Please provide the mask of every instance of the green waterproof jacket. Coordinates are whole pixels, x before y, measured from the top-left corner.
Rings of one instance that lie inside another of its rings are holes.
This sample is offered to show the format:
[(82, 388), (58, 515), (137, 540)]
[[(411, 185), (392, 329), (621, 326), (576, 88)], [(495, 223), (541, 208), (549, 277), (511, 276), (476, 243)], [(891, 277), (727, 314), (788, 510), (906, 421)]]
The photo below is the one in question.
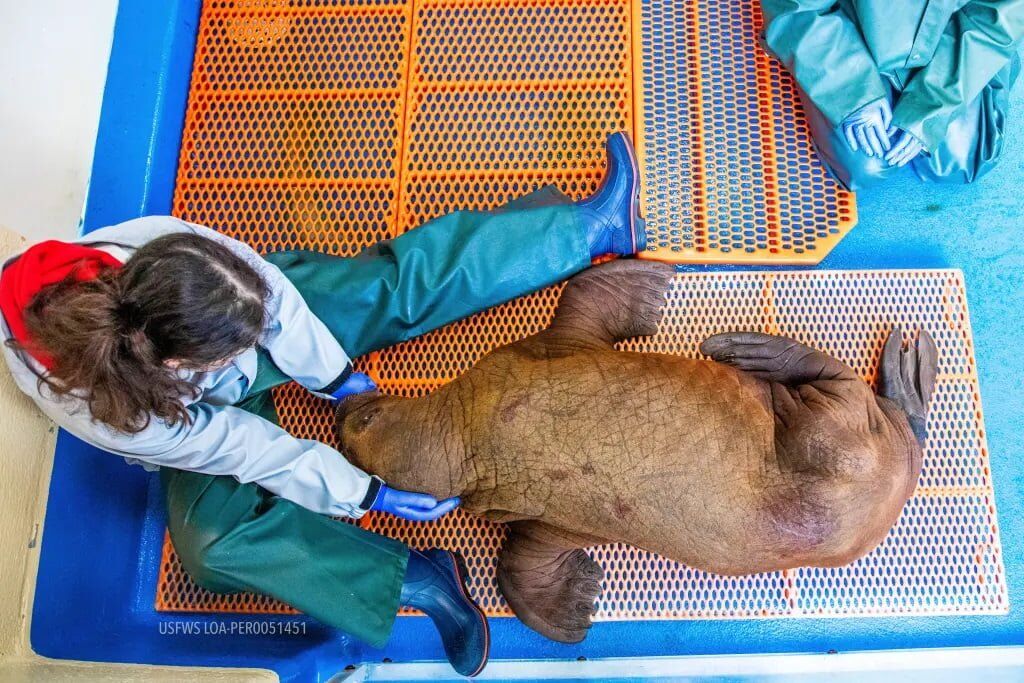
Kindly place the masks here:
[(1018, 42), (1024, 34), (1024, 0), (762, 0), (765, 22), (764, 38), (767, 48), (785, 64), (810, 99), (835, 127), (859, 107), (890, 94), (890, 87), (898, 93), (893, 111), (893, 125), (910, 132), (932, 151), (946, 138), (947, 125), (961, 109), (973, 101), (1015, 54)]

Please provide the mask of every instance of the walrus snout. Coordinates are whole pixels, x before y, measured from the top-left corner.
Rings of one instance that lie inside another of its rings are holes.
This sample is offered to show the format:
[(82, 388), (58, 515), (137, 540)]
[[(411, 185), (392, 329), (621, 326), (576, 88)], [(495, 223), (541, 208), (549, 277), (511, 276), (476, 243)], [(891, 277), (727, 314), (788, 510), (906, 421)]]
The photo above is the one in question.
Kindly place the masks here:
[(380, 476), (390, 483), (392, 479), (408, 470), (412, 422), (403, 414), (401, 408), (407, 399), (372, 391), (351, 396), (340, 402), (335, 411), (335, 431), (340, 452), (351, 462), (368, 473)]

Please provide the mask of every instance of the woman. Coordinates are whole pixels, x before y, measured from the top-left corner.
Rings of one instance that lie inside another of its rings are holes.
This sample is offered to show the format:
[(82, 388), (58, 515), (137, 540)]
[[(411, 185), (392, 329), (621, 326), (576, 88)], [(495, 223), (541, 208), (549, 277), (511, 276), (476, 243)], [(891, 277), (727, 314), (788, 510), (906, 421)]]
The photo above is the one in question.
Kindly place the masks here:
[(374, 509), (416, 520), (433, 520), (459, 504), (395, 489), (356, 468), (327, 444), (292, 437), (278, 426), (269, 389), (293, 379), (323, 399), (335, 401), (374, 388), (368, 377), (352, 371), (350, 358), (406, 340), (496, 304), (562, 280), (604, 254), (633, 254), (646, 242), (638, 211), (639, 175), (628, 137), (617, 133), (608, 139), (608, 173), (599, 191), (578, 204), (549, 187), (491, 212), (456, 212), (346, 259), (307, 251), (278, 252), (263, 259), (246, 246), (212, 230), (168, 217), (149, 217), (98, 230), (72, 244), (44, 242), (9, 260), (0, 279), (0, 305), (6, 360), (18, 384), (57, 424), (97, 447), (162, 470), (171, 538), (186, 570), (201, 585), (216, 592), (251, 591), (267, 594), (379, 648), (386, 641), (400, 604), (422, 609), (437, 625), (451, 664), (463, 675), (476, 675), (486, 663), (489, 641), (486, 619), (468, 596), (458, 556), (439, 550), (421, 552), (324, 515), (356, 517)]

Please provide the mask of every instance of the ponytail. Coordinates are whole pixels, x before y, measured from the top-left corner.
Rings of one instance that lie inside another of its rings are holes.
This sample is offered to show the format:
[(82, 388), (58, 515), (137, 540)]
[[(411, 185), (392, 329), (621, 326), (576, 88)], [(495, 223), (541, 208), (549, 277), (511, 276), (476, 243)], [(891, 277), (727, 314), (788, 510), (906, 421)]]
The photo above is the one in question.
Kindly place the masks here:
[(199, 235), (187, 233), (158, 238), (138, 250), (122, 268), (105, 270), (95, 279), (77, 282), (72, 277), (40, 290), (25, 310), (24, 319), (34, 343), (53, 359), (52, 370), (39, 378), (56, 396), (74, 396), (86, 402), (94, 419), (125, 433), (136, 433), (146, 428), (154, 417), (172, 425), (190, 421), (186, 403), (196, 399), (200, 390), (185, 378), (188, 374), (165, 362), (174, 359), (182, 369), (200, 370), (255, 345), (263, 328), (268, 288), (255, 270), (227, 248)]

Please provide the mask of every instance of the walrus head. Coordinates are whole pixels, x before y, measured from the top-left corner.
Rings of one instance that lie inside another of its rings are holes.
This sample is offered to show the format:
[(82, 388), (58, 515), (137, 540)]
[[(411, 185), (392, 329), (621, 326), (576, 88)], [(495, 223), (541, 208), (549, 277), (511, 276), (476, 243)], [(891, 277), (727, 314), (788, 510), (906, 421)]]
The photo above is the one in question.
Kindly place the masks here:
[(378, 476), (393, 487), (430, 494), (440, 499), (461, 494), (467, 485), (462, 474), (462, 441), (450, 411), (440, 409), (444, 392), (436, 392), (427, 398), (411, 399), (386, 395), (379, 392), (369, 392), (349, 397), (340, 403), (335, 414), (336, 434), (341, 452), (354, 464), (367, 472)]

